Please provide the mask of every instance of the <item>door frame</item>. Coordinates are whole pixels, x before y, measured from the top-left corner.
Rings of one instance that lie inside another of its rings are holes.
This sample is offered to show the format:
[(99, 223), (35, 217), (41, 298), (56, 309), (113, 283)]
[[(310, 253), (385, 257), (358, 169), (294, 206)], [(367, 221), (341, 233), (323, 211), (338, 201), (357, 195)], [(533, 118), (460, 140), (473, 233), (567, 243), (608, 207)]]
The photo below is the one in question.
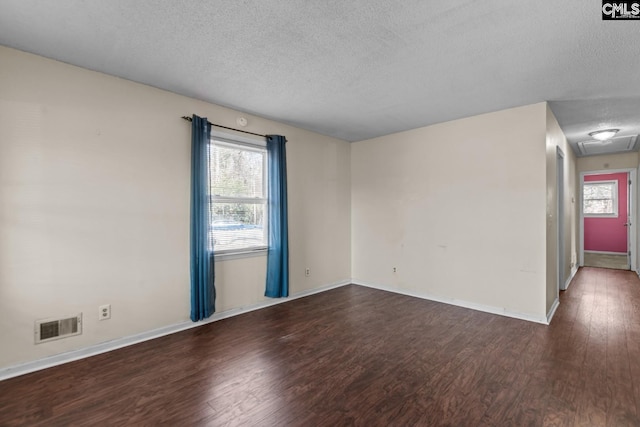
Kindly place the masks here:
[(631, 271), (637, 271), (637, 259), (636, 255), (637, 247), (637, 199), (636, 195), (638, 190), (634, 190), (637, 184), (637, 168), (624, 168), (622, 169), (609, 169), (580, 172), (580, 179), (578, 196), (579, 222), (579, 266), (584, 266), (584, 224), (583, 201), (583, 196), (584, 176), (590, 175), (624, 173), (628, 173), (628, 177), (631, 182), (628, 197), (628, 201), (630, 199), (628, 216), (631, 221), (631, 226), (627, 228), (628, 235), (629, 263)]
[(561, 290), (566, 290), (566, 284), (564, 274), (566, 260), (565, 259), (565, 245), (564, 234), (565, 226), (564, 215), (566, 207), (564, 202), (565, 194), (565, 180), (564, 153), (560, 147), (556, 145), (556, 180), (557, 186), (556, 190), (557, 196), (557, 273), (557, 291), (556, 298)]

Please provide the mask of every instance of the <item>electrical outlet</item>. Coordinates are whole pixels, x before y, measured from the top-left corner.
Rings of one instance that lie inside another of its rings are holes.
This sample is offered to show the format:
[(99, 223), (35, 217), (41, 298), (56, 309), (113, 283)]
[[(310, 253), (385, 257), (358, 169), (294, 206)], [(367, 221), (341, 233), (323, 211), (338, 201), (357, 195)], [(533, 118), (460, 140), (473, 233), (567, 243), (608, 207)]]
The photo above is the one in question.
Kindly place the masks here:
[(308, 277), (310, 276), (310, 270), (311, 269), (307, 268), (305, 270), (305, 276)]
[(99, 320), (106, 320), (111, 318), (111, 308), (110, 304), (107, 304), (99, 306)]
[(393, 273), (396, 273), (397, 272), (397, 268), (395, 267), (393, 267)]

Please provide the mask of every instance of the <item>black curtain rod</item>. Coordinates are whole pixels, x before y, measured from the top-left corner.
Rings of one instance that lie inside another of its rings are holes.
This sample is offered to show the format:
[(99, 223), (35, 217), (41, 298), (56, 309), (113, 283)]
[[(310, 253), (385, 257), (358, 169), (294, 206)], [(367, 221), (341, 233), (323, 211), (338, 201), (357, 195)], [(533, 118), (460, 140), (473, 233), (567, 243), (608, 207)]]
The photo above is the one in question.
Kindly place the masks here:
[[(230, 130), (240, 132), (257, 136), (264, 137), (266, 138), (266, 135), (251, 132), (243, 130), (233, 128), (220, 125), (209, 122), (208, 123), (212, 126), (213, 126)], [(183, 119), (192, 122), (192, 117), (184, 116), (182, 116)]]

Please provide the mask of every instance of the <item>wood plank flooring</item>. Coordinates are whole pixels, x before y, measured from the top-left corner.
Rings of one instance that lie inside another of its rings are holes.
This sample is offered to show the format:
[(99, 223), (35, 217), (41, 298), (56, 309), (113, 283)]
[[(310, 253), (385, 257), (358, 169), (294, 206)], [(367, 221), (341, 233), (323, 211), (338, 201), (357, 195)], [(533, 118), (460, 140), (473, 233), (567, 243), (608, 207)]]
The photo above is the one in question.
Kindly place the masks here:
[(90, 358), (0, 382), (0, 426), (136, 425), (201, 426), (351, 426), (640, 426), (640, 280), (633, 272), (583, 267), (562, 297), (560, 306), (550, 327), (352, 285), (343, 287)]

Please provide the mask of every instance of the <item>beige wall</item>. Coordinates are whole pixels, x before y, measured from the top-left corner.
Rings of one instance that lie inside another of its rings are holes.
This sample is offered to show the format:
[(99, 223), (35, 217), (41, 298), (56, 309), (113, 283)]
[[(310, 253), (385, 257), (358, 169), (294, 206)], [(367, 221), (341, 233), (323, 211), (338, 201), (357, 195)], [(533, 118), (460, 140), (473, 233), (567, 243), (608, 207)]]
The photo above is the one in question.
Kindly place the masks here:
[(439, 124), (352, 144), (351, 154), (352, 196), (352, 274), (355, 281), (384, 286), (455, 302), (466, 302), (537, 319), (545, 319), (546, 247), (546, 167), (545, 160), (546, 104), (542, 103)]
[[(189, 207), (190, 125), (179, 117), (195, 113), (223, 125), (234, 126), (239, 112), (0, 46), (0, 348), (0, 368), (187, 321), (189, 316)], [(289, 183), (291, 288), (293, 294), (350, 279), (350, 147), (349, 143), (245, 114), (249, 122), (248, 131), (282, 134), (287, 137)], [(218, 311), (246, 306), (264, 300), (265, 256), (217, 262)], [(84, 313), (83, 335), (34, 346), (33, 332), (35, 319), (72, 315)], [(98, 322), (98, 305), (112, 304), (112, 320)], [(311, 268), (311, 277), (303, 275), (306, 267)]]
[(577, 210), (578, 188), (576, 166), (576, 158), (550, 108), (546, 107), (546, 127), (547, 131), (546, 140), (547, 200), (547, 226), (546, 243), (547, 247), (546, 308), (548, 314), (558, 296), (558, 236), (558, 212), (557, 151), (556, 147), (560, 148), (564, 155), (564, 180), (562, 184), (564, 189), (564, 215), (562, 219), (564, 225), (563, 230), (564, 251), (562, 255), (564, 259), (564, 269), (562, 273), (560, 287), (570, 276), (571, 270), (577, 262), (578, 240), (578, 221), (579, 215)]
[(607, 170), (638, 168), (639, 163), (638, 159), (639, 153), (634, 152), (632, 153), (624, 153), (618, 154), (581, 157), (577, 159), (577, 169), (578, 173), (583, 172)]

